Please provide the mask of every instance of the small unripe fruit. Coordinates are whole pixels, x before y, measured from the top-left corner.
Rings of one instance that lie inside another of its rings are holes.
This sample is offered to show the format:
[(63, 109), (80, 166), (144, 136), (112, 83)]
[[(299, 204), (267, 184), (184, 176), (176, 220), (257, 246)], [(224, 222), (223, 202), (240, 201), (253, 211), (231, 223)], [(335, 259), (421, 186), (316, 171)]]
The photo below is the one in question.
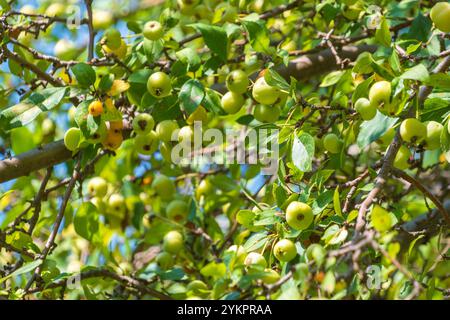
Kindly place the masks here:
[(246, 257), (246, 251), (244, 247), (239, 245), (231, 245), (226, 251), (226, 253), (230, 254), (235, 260), (234, 260), (236, 265), (243, 264)]
[(119, 121), (110, 121), (109, 124), (109, 130), (117, 134), (121, 133), (124, 125), (122, 120), (117, 120)]
[(146, 39), (154, 41), (160, 39), (164, 35), (164, 31), (162, 25), (157, 21), (148, 21), (144, 26), (143, 30), (143, 34)]
[(264, 77), (259, 77), (256, 81), (253, 86), (252, 93), (253, 98), (260, 104), (271, 105), (273, 104), (279, 99), (280, 93), (278, 89), (267, 84)]
[(323, 145), (326, 150), (331, 153), (335, 154), (340, 152), (342, 147), (342, 142), (335, 134), (331, 133), (329, 134), (327, 134), (323, 139)]
[(214, 187), (212, 183), (207, 179), (205, 179), (201, 181), (196, 190), (196, 194), (197, 198), (199, 198), (203, 195), (204, 196), (206, 196), (214, 192)]
[(169, 269), (174, 265), (174, 261), (173, 257), (170, 253), (166, 252), (163, 251), (156, 256), (155, 260), (160, 269), (165, 270)]
[(155, 121), (151, 115), (146, 113), (144, 113), (137, 115), (133, 120), (133, 129), (137, 135), (145, 135), (149, 133), (153, 129), (155, 125)]
[(370, 102), (373, 106), (378, 107), (383, 103), (388, 104), (390, 100), (391, 90), (391, 83), (387, 81), (379, 81), (375, 83), (374, 83), (370, 89), (369, 92), (369, 98)]
[(408, 161), (411, 157), (411, 153), (410, 149), (403, 145), (402, 145), (397, 153), (393, 163), (394, 167), (399, 168), (397, 169), (403, 170), (408, 169), (410, 165)]
[(421, 122), (417, 119), (413, 118), (408, 118), (403, 121), (400, 127), (400, 134), (402, 138), (404, 141), (413, 143), (420, 142), (426, 137), (427, 131), (427, 127)]
[(162, 72), (154, 72), (149, 78), (147, 84), (147, 88), (150, 94), (159, 99), (167, 96), (170, 95), (172, 87), (171, 86), (171, 82), (170, 78), (166, 73)]
[(152, 187), (159, 196), (164, 200), (170, 200), (176, 192), (176, 188), (174, 183), (171, 179), (166, 176), (162, 175), (156, 177), (152, 184)]
[(93, 13), (93, 17), (92, 21), (94, 29), (103, 29), (107, 28), (113, 23), (114, 19), (114, 18), (111, 12), (103, 10), (94, 10)]
[(425, 148), (429, 150), (439, 149), (440, 145), (440, 140), (441, 134), (444, 128), (443, 125), (435, 121), (430, 121), (426, 123), (425, 123), (427, 130), (427, 132), (425, 140)]
[(310, 226), (313, 221), (314, 217), (313, 212), (310, 206), (305, 203), (300, 202), (296, 201), (292, 201), (288, 206), (286, 210), (286, 220), (289, 226), (297, 230), (305, 230)]
[(126, 209), (124, 197), (120, 194), (116, 193), (110, 196), (108, 200), (108, 212), (114, 216), (120, 218), (120, 219), (124, 217)]
[(154, 131), (150, 131), (148, 134), (140, 135), (139, 135), (134, 139), (134, 143), (136, 151), (141, 154), (144, 155), (150, 155), (154, 153), (157, 149), (158, 147), (158, 141), (156, 133)]
[(259, 266), (263, 268), (265, 268), (267, 267), (267, 263), (264, 257), (264, 256), (259, 253), (255, 252), (250, 252), (245, 259), (244, 264), (248, 267)]
[(194, 139), (194, 131), (192, 127), (190, 126), (185, 126), (181, 128), (178, 133), (178, 141), (183, 144), (185, 145), (189, 145), (193, 143)]
[(90, 115), (95, 116), (93, 117), (100, 116), (103, 112), (104, 108), (103, 107), (103, 103), (100, 101), (94, 101), (92, 102), (91, 102), (88, 108), (88, 111)]
[(111, 28), (107, 30), (104, 35), (105, 39), (105, 42), (107, 47), (112, 50), (116, 50), (119, 49), (122, 43), (121, 34), (117, 29)]
[(281, 111), (279, 107), (277, 106), (271, 106), (259, 104), (255, 106), (253, 113), (254, 118), (259, 121), (261, 122), (268, 123), (272, 123), (276, 122), (279, 118)]
[(179, 128), (177, 123), (175, 121), (171, 120), (164, 120), (159, 123), (156, 127), (156, 131), (158, 138), (162, 141), (167, 143), (171, 141), (172, 141), (172, 136), (173, 132), (177, 130)]
[(284, 262), (288, 262), (292, 260), (296, 257), (297, 253), (297, 250), (294, 243), (291, 241), (287, 239), (283, 239), (281, 240), (275, 244), (273, 251), (276, 258), (280, 261)]
[(56, 127), (56, 126), (53, 120), (49, 118), (45, 118), (42, 123), (42, 134), (45, 136), (53, 135), (55, 133)]
[(242, 94), (246, 92), (249, 85), (249, 79), (247, 75), (244, 71), (240, 70), (234, 70), (227, 76), (226, 81), (226, 87), (227, 87), (229, 91), (234, 92), (240, 94)]
[(238, 112), (241, 109), (245, 102), (245, 98), (240, 94), (229, 91), (224, 95), (223, 96), (221, 100), (222, 108), (229, 114), (234, 114)]
[(188, 209), (189, 209), (185, 201), (179, 200), (172, 200), (168, 205), (166, 209), (166, 214), (168, 218), (177, 222), (179, 222), (183, 221), (187, 218), (188, 214)]
[(179, 252), (183, 247), (183, 236), (177, 231), (170, 231), (164, 236), (163, 243), (163, 247), (164, 251), (175, 254)]
[(75, 53), (76, 49), (75, 44), (71, 41), (66, 39), (62, 39), (57, 42), (56, 43), (54, 47), (54, 55), (58, 58), (62, 60), (71, 60), (73, 57)]
[(64, 143), (67, 149), (71, 151), (74, 151), (78, 149), (78, 146), (82, 138), (82, 133), (80, 129), (78, 128), (73, 127), (69, 129), (65, 132), (64, 139)]
[(109, 130), (105, 139), (102, 143), (103, 147), (110, 150), (114, 150), (118, 149), (121, 145), (123, 141), (123, 138), (122, 133), (117, 133), (113, 131)]
[(207, 295), (207, 292), (203, 292), (205, 291), (209, 290), (208, 289), (207, 285), (202, 281), (200, 280), (193, 280), (187, 285), (187, 289), (188, 291), (192, 291), (192, 293), (198, 296)]
[(430, 17), (434, 24), (435, 24), (436, 28), (443, 32), (447, 33), (450, 32), (450, 3), (446, 2), (437, 2), (433, 7), (430, 12)]
[(102, 48), (105, 52), (106, 54), (111, 55), (111, 54), (115, 56), (119, 59), (124, 59), (128, 51), (128, 47), (126, 43), (123, 39), (121, 39), (121, 43), (118, 49), (112, 49), (110, 48), (106, 45), (102, 46)]
[(264, 274), (261, 278), (264, 284), (268, 285), (269, 284), (273, 284), (277, 282), (281, 278), (280, 274), (276, 271), (271, 269), (266, 269), (264, 270), (266, 274)]
[(377, 110), (375, 106), (371, 104), (369, 100), (365, 98), (359, 98), (355, 103), (355, 109), (360, 115), (363, 120), (368, 121), (374, 118), (376, 114)]
[(103, 122), (102, 121), (99, 125), (98, 130), (86, 137), (87, 142), (93, 144), (101, 143), (102, 142), (106, 139), (108, 131), (107, 130), (106, 124)]
[(324, 259), (326, 255), (326, 251), (323, 247), (322, 245), (315, 243), (310, 245), (309, 245), (307, 249), (306, 250), (306, 256), (308, 259), (308, 261), (313, 261), (320, 262)]
[(65, 8), (64, 4), (60, 3), (51, 3), (47, 8), (45, 12), (45, 15), (51, 17), (58, 17), (65, 14)]
[(171, 152), (172, 154), (172, 148), (170, 144), (168, 143), (162, 142), (159, 150), (164, 160), (168, 162), (172, 162), (172, 158)]
[(89, 194), (93, 197), (99, 197), (101, 198), (105, 196), (107, 192), (108, 188), (108, 184), (107, 183), (103, 178), (99, 177), (93, 177), (88, 183), (87, 187)]

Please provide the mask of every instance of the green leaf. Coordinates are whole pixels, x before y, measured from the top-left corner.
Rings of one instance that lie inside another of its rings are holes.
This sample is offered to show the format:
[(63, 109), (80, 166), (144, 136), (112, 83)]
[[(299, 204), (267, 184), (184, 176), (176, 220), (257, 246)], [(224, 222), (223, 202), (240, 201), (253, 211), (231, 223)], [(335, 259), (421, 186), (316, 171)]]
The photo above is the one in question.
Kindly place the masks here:
[(450, 105), (450, 101), (435, 97), (425, 100), (424, 107), (424, 108), (422, 112), (421, 111), (420, 117), (421, 121), (429, 121), (433, 120), (434, 121), (441, 122), (443, 117), (449, 110)]
[(12, 277), (15, 277), (22, 274), (27, 273), (32, 271), (42, 264), (43, 260), (42, 259), (38, 259), (38, 260), (33, 261), (25, 264), (21, 267), (7, 276), (0, 279), (0, 284)]
[(431, 20), (423, 15), (421, 11), (419, 11), (417, 16), (413, 21), (409, 30), (409, 37), (417, 40), (423, 42), (427, 42), (428, 40), (432, 25)]
[(218, 55), (223, 61), (227, 61), (228, 39), (226, 31), (221, 27), (200, 23), (192, 24), (188, 25), (194, 28), (202, 34), (204, 40), (206, 45), (211, 49), (211, 51)]
[(259, 233), (255, 233), (249, 237), (244, 245), (243, 245), (247, 252), (254, 251), (264, 246), (268, 240), (267, 236), (267, 232), (257, 232)]
[(290, 86), (282, 76), (274, 70), (272, 69), (268, 69), (268, 72), (265, 73), (264, 77), (267, 83), (271, 86), (276, 87), (280, 89), (285, 91), (289, 91), (290, 90)]
[(377, 115), (370, 121), (365, 121), (361, 124), (359, 135), (358, 133), (357, 143), (360, 149), (362, 149), (371, 143), (379, 138), (389, 129), (397, 122), (397, 118), (392, 118), (385, 115), (377, 111)]
[(188, 114), (192, 114), (202, 102), (205, 96), (205, 90), (202, 84), (197, 79), (191, 79), (185, 82), (180, 91), (179, 96), (180, 101), (182, 109), (186, 111)]
[(400, 77), (402, 79), (406, 79), (415, 80), (419, 81), (424, 82), (428, 80), (429, 76), (428, 70), (426, 68), (423, 64), (419, 64), (404, 72)]
[(341, 70), (337, 71), (331, 72), (325, 76), (320, 85), (320, 87), (328, 87), (333, 85), (337, 83), (341, 78), (344, 75), (345, 71), (340, 71)]
[(79, 63), (74, 66), (71, 69), (75, 76), (77, 80), (77, 81), (81, 87), (87, 88), (94, 84), (96, 80), (96, 73), (92, 66), (89, 65), (85, 63)]
[(12, 130), (11, 131), (11, 142), (13, 151), (16, 155), (30, 150), (36, 147), (36, 145), (33, 140), (33, 133), (26, 127), (19, 127), (21, 128), (16, 128)]
[(335, 192), (334, 190), (333, 203), (335, 212), (337, 215), (342, 217), (342, 211), (340, 201), (339, 187), (336, 187)]
[(269, 34), (267, 29), (263, 21), (255, 21), (243, 20), (242, 23), (246, 31), (249, 38), (249, 41), (253, 49), (258, 52), (268, 52), (270, 44)]
[(389, 212), (380, 206), (379, 205), (375, 205), (372, 210), (371, 213), (371, 222), (373, 226), (376, 230), (380, 232), (384, 232), (391, 229), (397, 222), (397, 219), (393, 213)]
[(203, 101), (202, 104), (207, 110), (214, 113), (214, 114), (221, 115), (226, 115), (226, 113), (223, 109), (221, 103), (221, 99), (219, 95), (215, 90), (206, 87), (205, 91), (206, 93)]
[(450, 90), (450, 76), (449, 74), (441, 73), (436, 73), (438, 74), (433, 74), (429, 76), (428, 81), (426, 81), (428, 85), (432, 86), (435, 88), (439, 88), (443, 89)]
[(103, 92), (107, 92), (112, 86), (114, 79), (114, 75), (112, 74), (108, 74), (110, 75), (106, 75), (102, 76), (98, 86), (98, 89)]
[(386, 47), (390, 47), (391, 43), (391, 36), (389, 28), (389, 25), (386, 19), (383, 17), (381, 20), (380, 26), (377, 29), (375, 33), (375, 39), (382, 45)]
[(355, 73), (361, 74), (365, 74), (373, 72), (372, 64), (373, 60), (372, 56), (370, 52), (362, 52), (358, 57), (352, 70)]
[(73, 221), (75, 230), (79, 235), (87, 240), (92, 241), (97, 233), (99, 229), (99, 222), (98, 218), (97, 209), (91, 202), (84, 202), (78, 209)]
[(303, 172), (308, 172), (312, 170), (312, 162), (314, 155), (315, 147), (315, 143), (314, 138), (310, 135), (306, 133), (301, 133), (300, 136), (295, 136), (292, 148), (292, 162), (297, 168)]
[(352, 103), (354, 104), (358, 99), (363, 97), (367, 97), (371, 83), (373, 82), (373, 77), (370, 77), (358, 84), (352, 96)]
[(176, 57), (178, 58), (180, 62), (186, 65), (188, 70), (192, 71), (196, 71), (200, 66), (201, 65), (201, 61), (200, 57), (194, 49), (190, 48), (185, 48), (175, 53)]

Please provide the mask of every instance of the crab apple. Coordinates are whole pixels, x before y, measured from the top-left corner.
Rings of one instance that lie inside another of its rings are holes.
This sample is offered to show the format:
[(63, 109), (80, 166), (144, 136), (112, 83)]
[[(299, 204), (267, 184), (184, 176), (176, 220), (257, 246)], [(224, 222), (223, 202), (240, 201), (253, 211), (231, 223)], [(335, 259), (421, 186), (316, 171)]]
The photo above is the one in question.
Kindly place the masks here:
[(105, 39), (105, 43), (108, 48), (112, 50), (116, 50), (119, 49), (122, 43), (121, 34), (117, 29), (113, 28), (109, 28), (109, 29), (105, 31), (104, 37)]
[(266, 269), (265, 268), (264, 273), (261, 278), (262, 282), (267, 285), (276, 283), (281, 278), (280, 274), (276, 271), (271, 269)]
[(429, 121), (425, 123), (427, 129), (427, 133), (425, 139), (425, 148), (429, 150), (439, 149), (440, 145), (440, 140), (441, 134), (444, 128), (443, 125), (438, 122), (434, 121)]
[(302, 202), (292, 201), (288, 206), (286, 210), (286, 220), (289, 226), (297, 230), (302, 230), (306, 229), (310, 226), (313, 221), (314, 216), (311, 207), (307, 204)]
[(73, 151), (77, 150), (82, 138), (82, 133), (80, 129), (78, 128), (73, 127), (69, 129), (65, 132), (64, 138), (64, 142), (65, 146), (68, 150)]
[(331, 153), (335, 154), (340, 152), (343, 145), (342, 141), (340, 140), (336, 134), (330, 133), (331, 134), (327, 134), (323, 139), (323, 145), (325, 149), (326, 150)]
[(155, 125), (155, 122), (153, 118), (150, 114), (144, 113), (140, 113), (142, 114), (138, 114), (133, 120), (132, 124), (134, 132), (138, 135), (145, 135), (152, 131)]
[(187, 218), (189, 209), (187, 204), (185, 201), (179, 200), (172, 200), (168, 205), (166, 209), (166, 215), (168, 218), (177, 222), (181, 222)]
[(114, 18), (112, 13), (110, 11), (102, 10), (94, 10), (93, 13), (92, 18), (92, 22), (94, 29), (103, 29), (107, 28), (114, 22)]
[(174, 259), (172, 255), (170, 253), (166, 252), (162, 251), (164, 252), (160, 252), (156, 257), (155, 260), (157, 264), (160, 269), (165, 270), (170, 269), (174, 264)]
[(436, 28), (443, 32), (447, 33), (450, 32), (450, 3), (446, 2), (437, 2), (432, 8), (430, 12), (430, 17), (434, 24), (435, 24)]
[(115, 193), (109, 197), (107, 205), (108, 207), (108, 211), (114, 216), (119, 218), (123, 218), (125, 214), (126, 208), (125, 203), (125, 199), (121, 194)]
[(371, 104), (375, 107), (380, 107), (381, 104), (388, 104), (390, 100), (391, 90), (391, 83), (383, 80), (384, 81), (379, 81), (373, 84), (370, 89), (369, 92), (369, 99)]
[(95, 132), (86, 137), (87, 142), (91, 144), (95, 144), (100, 143), (106, 139), (108, 131), (107, 128), (106, 124), (103, 122), (101, 122)]
[(179, 127), (177, 123), (175, 121), (171, 120), (162, 120), (156, 127), (156, 132), (159, 140), (168, 143), (173, 140), (172, 139), (172, 135)]
[(118, 49), (111, 49), (106, 45), (102, 46), (102, 49), (107, 53), (105, 54), (113, 55), (120, 59), (124, 59), (128, 51), (128, 47), (126, 43), (123, 39), (121, 39), (121, 43)]
[(103, 202), (103, 198), (99, 197), (92, 197), (90, 200), (92, 204), (96, 207), (99, 213), (104, 213), (106, 210), (106, 205), (104, 201)]
[(164, 34), (164, 30), (162, 25), (157, 21), (148, 21), (144, 26), (143, 30), (143, 34), (146, 39), (150, 40), (155, 41), (161, 38)]
[(181, 233), (177, 231), (170, 231), (164, 236), (163, 241), (163, 250), (170, 253), (175, 254), (179, 252), (183, 247), (183, 237)]
[(240, 70), (234, 70), (227, 76), (226, 81), (226, 87), (227, 87), (229, 91), (234, 92), (240, 94), (242, 94), (246, 92), (249, 85), (249, 79), (247, 75), (244, 71)]
[(264, 77), (259, 77), (256, 81), (253, 86), (252, 91), (252, 95), (255, 100), (256, 101), (261, 104), (270, 105), (274, 104), (279, 98), (280, 94), (280, 91), (275, 87), (268, 85)]
[(91, 102), (88, 107), (88, 110), (89, 114), (95, 117), (100, 116), (103, 112), (104, 111), (103, 104), (101, 101), (96, 100), (96, 101)]
[(222, 108), (229, 114), (234, 114), (238, 112), (241, 109), (245, 102), (245, 99), (243, 95), (230, 91), (223, 95), (223, 96), (221, 100)]
[(195, 9), (198, 3), (198, 0), (177, 0), (177, 4), (180, 11), (183, 15), (190, 16), (194, 14), (195, 13)]
[(124, 125), (122, 120), (119, 120), (115, 121), (109, 121), (109, 127), (108, 125), (109, 130), (117, 134), (121, 133), (123, 129)]
[(326, 255), (326, 251), (323, 247), (323, 246), (317, 243), (312, 243), (314, 244), (309, 245), (305, 253), (308, 260), (309, 261), (315, 261), (319, 263), (324, 259)]
[(156, 133), (154, 131), (150, 131), (148, 134), (142, 135), (138, 135), (134, 140), (134, 145), (136, 150), (139, 154), (146, 155), (150, 155), (154, 153), (157, 149), (158, 147), (158, 141)]
[(58, 17), (65, 14), (65, 11), (66, 9), (64, 4), (57, 2), (58, 3), (53, 3), (49, 5), (45, 11), (45, 15), (49, 17)]
[(55, 123), (52, 119), (48, 118), (45, 118), (42, 122), (41, 126), (42, 130), (42, 134), (45, 136), (53, 135), (55, 133), (56, 127)]
[(168, 143), (162, 142), (159, 149), (160, 153), (164, 160), (168, 162), (172, 162), (172, 146)]
[(170, 200), (175, 193), (176, 192), (176, 188), (174, 182), (168, 177), (164, 175), (160, 175), (155, 178), (155, 179), (152, 184), (152, 187), (159, 196), (164, 200)]
[(106, 194), (108, 189), (108, 185), (105, 179), (104, 179), (100, 177), (94, 177), (89, 181), (87, 186), (88, 192), (92, 197), (104, 197)]
[(292, 260), (296, 257), (297, 253), (297, 250), (294, 243), (291, 241), (287, 239), (282, 239), (276, 243), (273, 249), (274, 256), (280, 261), (284, 262), (288, 262)]
[(276, 122), (279, 118), (281, 111), (279, 107), (277, 106), (271, 106), (259, 104), (260, 105), (256, 105), (253, 111), (253, 115), (255, 119), (261, 122), (268, 123), (272, 123)]
[(196, 192), (197, 199), (198, 197), (199, 199), (202, 195), (205, 196), (209, 195), (209, 194), (213, 193), (214, 189), (214, 187), (212, 183), (206, 178), (207, 179), (203, 179), (197, 187)]
[(172, 89), (170, 77), (165, 73), (160, 71), (152, 74), (149, 78), (147, 84), (147, 88), (150, 94), (155, 97), (159, 99), (167, 96), (170, 95)]
[(395, 167), (402, 170), (409, 168), (410, 164), (409, 165), (409, 160), (412, 154), (411, 153), (410, 149), (403, 145), (402, 145), (396, 155), (393, 163), (394, 167)]
[(208, 114), (206, 110), (203, 106), (198, 106), (196, 110), (191, 114), (189, 116), (186, 120), (186, 123), (193, 126), (194, 122), (199, 122), (206, 123), (208, 120)]
[(267, 266), (267, 263), (265, 258), (264, 257), (264, 256), (259, 253), (255, 252), (250, 252), (246, 257), (244, 261), (244, 264), (248, 267), (258, 266), (264, 268), (268, 267)]
[(62, 60), (71, 60), (74, 56), (76, 49), (75, 44), (71, 41), (67, 39), (59, 39), (61, 40), (57, 41), (54, 47), (54, 55), (58, 58)]
[(192, 127), (190, 126), (183, 126), (178, 132), (178, 141), (183, 144), (186, 145), (193, 143), (194, 139), (194, 131)]
[(420, 142), (426, 137), (427, 133), (427, 129), (426, 125), (419, 121), (418, 119), (414, 118), (409, 118), (402, 121), (400, 128), (400, 134), (403, 140), (407, 142), (416, 143)]
[(121, 145), (123, 141), (123, 137), (121, 132), (118, 133), (111, 130), (108, 130), (105, 140), (102, 143), (105, 149), (112, 150), (117, 150)]
[(363, 120), (368, 121), (374, 118), (376, 114), (377, 110), (375, 106), (371, 104), (369, 100), (365, 98), (359, 98), (355, 103), (355, 109), (360, 115)]

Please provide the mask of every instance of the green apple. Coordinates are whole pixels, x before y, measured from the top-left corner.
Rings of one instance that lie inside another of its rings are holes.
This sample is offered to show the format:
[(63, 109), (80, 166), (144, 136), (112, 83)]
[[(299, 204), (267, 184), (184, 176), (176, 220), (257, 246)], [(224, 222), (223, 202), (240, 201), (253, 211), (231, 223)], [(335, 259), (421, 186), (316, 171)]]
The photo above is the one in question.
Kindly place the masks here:
[(245, 99), (243, 95), (230, 91), (223, 95), (223, 96), (221, 100), (222, 108), (229, 114), (234, 114), (238, 112), (241, 109), (245, 102)]
[(446, 2), (437, 2), (432, 8), (430, 12), (430, 17), (437, 29), (441, 31), (446, 33), (450, 32), (450, 3)]
[(158, 40), (163, 37), (164, 33), (164, 30), (162, 25), (157, 21), (148, 21), (144, 26), (143, 30), (143, 34), (146, 39), (154, 41)]
[(181, 200), (172, 200), (168, 205), (166, 209), (166, 216), (170, 219), (175, 221), (178, 222), (184, 221), (187, 217), (189, 212), (189, 210), (188, 206), (186, 202)]
[(227, 76), (226, 81), (226, 87), (227, 87), (229, 91), (234, 92), (240, 94), (242, 94), (246, 92), (249, 85), (249, 79), (247, 75), (244, 71), (240, 70), (234, 70)]
[(255, 252), (250, 252), (246, 257), (244, 261), (244, 264), (248, 267), (254, 267), (265, 268), (267, 267), (267, 263), (265, 258), (264, 257), (264, 256), (259, 253)]
[(106, 180), (100, 177), (94, 177), (89, 181), (87, 186), (88, 192), (92, 197), (99, 197), (101, 198), (107, 195), (108, 185), (106, 181)]
[(160, 71), (152, 74), (149, 78), (147, 84), (147, 88), (150, 94), (158, 99), (166, 97), (170, 95), (172, 89), (170, 77), (165, 73)]
[(110, 29), (106, 30), (104, 35), (105, 41), (106, 46), (112, 50), (116, 50), (119, 49), (122, 43), (121, 34), (117, 29), (113, 28), (108, 28)]
[(169, 143), (163, 142), (162, 142), (159, 149), (160, 153), (164, 160), (168, 162), (172, 162), (172, 147)]
[(125, 203), (125, 198), (120, 194), (116, 193), (114, 194), (113, 194), (109, 197), (107, 207), (108, 205), (108, 212), (115, 217), (122, 219), (125, 215), (126, 208)]
[(427, 129), (427, 133), (425, 139), (425, 148), (429, 150), (439, 149), (440, 145), (440, 140), (441, 134), (444, 128), (444, 126), (438, 122), (434, 121), (429, 121), (425, 123)]
[(178, 123), (172, 120), (164, 120), (159, 123), (156, 127), (156, 133), (158, 137), (158, 139), (164, 142), (168, 143), (172, 141), (172, 134), (179, 128)]
[(281, 277), (279, 273), (277, 271), (270, 269), (266, 269), (265, 268), (264, 273), (261, 278), (264, 284), (269, 285), (269, 284), (273, 284), (279, 281)]
[(343, 144), (336, 134), (330, 133), (331, 134), (327, 134), (323, 139), (323, 145), (325, 149), (326, 150), (331, 153), (336, 154), (340, 152), (343, 146)]
[(95, 132), (86, 137), (86, 141), (91, 144), (95, 144), (103, 142), (106, 138), (108, 133), (107, 127), (105, 123), (106, 122), (101, 122)]
[(52, 119), (48, 118), (45, 118), (42, 122), (41, 126), (42, 130), (42, 134), (45, 136), (49, 136), (54, 134), (56, 129), (56, 127), (55, 123)]
[(255, 101), (256, 101), (261, 104), (267, 105), (271, 105), (273, 104), (279, 99), (280, 95), (280, 91), (275, 87), (268, 85), (264, 77), (259, 77), (256, 81), (253, 86), (252, 91), (252, 95)]
[(74, 56), (76, 52), (76, 48), (75, 44), (71, 41), (67, 39), (61, 39), (56, 42), (56, 43), (54, 47), (54, 55), (58, 58), (62, 60), (71, 60)]
[(292, 260), (296, 257), (297, 253), (297, 250), (294, 243), (291, 241), (287, 239), (282, 239), (276, 243), (273, 249), (274, 256), (280, 261), (284, 262), (288, 262)]
[(192, 127), (190, 126), (183, 126), (178, 132), (178, 141), (183, 144), (188, 145), (192, 144), (194, 141), (194, 131)]
[(155, 260), (157, 264), (160, 269), (165, 270), (170, 269), (174, 264), (174, 259), (172, 255), (170, 253), (162, 251), (156, 256)]
[(359, 98), (355, 103), (355, 109), (360, 115), (363, 120), (368, 121), (374, 118), (376, 114), (377, 110), (375, 106), (371, 104), (369, 100), (365, 98)]
[(157, 135), (155, 131), (151, 131), (147, 134), (143, 135), (139, 135), (135, 137), (134, 142), (135, 149), (139, 154), (146, 155), (150, 155), (154, 153), (157, 149), (158, 147), (158, 140)]
[(194, 14), (195, 12), (196, 7), (198, 3), (198, 0), (177, 0), (177, 4), (180, 11), (183, 15), (190, 16)]
[(373, 84), (370, 89), (369, 92), (369, 99), (371, 104), (375, 107), (381, 107), (379, 106), (383, 104), (387, 104), (390, 102), (391, 88), (391, 83), (383, 80), (384, 81), (379, 81)]
[(59, 17), (65, 14), (65, 9), (66, 11), (65, 5), (59, 2), (57, 2), (49, 5), (45, 11), (45, 15), (49, 17)]
[(309, 261), (315, 261), (320, 264), (324, 259), (326, 256), (326, 251), (323, 247), (322, 245), (315, 243), (310, 245), (309, 245), (305, 253), (308, 260)]
[(155, 178), (155, 179), (152, 184), (152, 187), (159, 196), (164, 200), (170, 200), (176, 192), (175, 182), (168, 177), (164, 175), (160, 175)]
[(234, 258), (235, 265), (240, 265), (244, 263), (246, 256), (246, 251), (244, 247), (240, 245), (231, 245), (225, 252), (228, 254), (232, 257)]
[(288, 206), (286, 210), (286, 220), (289, 226), (297, 230), (305, 230), (310, 226), (313, 221), (314, 217), (313, 212), (310, 206), (305, 203), (297, 201), (292, 201)]
[(410, 164), (409, 165), (409, 160), (411, 156), (411, 152), (410, 149), (403, 145), (402, 145), (396, 155), (393, 163), (394, 167), (395, 167), (402, 170), (409, 168)]
[(65, 134), (64, 137), (64, 142), (65, 146), (68, 150), (73, 151), (77, 150), (82, 138), (82, 133), (80, 129), (75, 127), (71, 127), (73, 128), (68, 129)]
[(146, 113), (140, 113), (142, 114), (138, 114), (133, 120), (133, 124), (132, 122), (133, 129), (137, 135), (145, 135), (151, 132), (155, 126), (155, 122), (153, 118), (150, 114)]
[(409, 118), (402, 121), (400, 128), (400, 134), (403, 140), (407, 142), (415, 143), (419, 143), (420, 142), (426, 137), (427, 133), (427, 129), (426, 125), (421, 122), (417, 119), (413, 118)]
[(92, 21), (94, 29), (105, 29), (112, 25), (114, 21), (114, 18), (112, 12), (104, 10), (94, 10), (93, 12)]
[(214, 187), (212, 183), (210, 182), (208, 178), (206, 178), (201, 181), (197, 187), (196, 191), (196, 195), (198, 199), (199, 198), (203, 195), (204, 196), (206, 196), (214, 192)]
[(163, 243), (163, 250), (169, 253), (176, 254), (183, 248), (184, 242), (183, 237), (181, 233), (177, 231), (170, 231), (164, 236)]
[(253, 115), (255, 119), (261, 122), (268, 123), (272, 123), (276, 122), (279, 118), (281, 111), (279, 107), (277, 106), (271, 106), (259, 104), (260, 105), (256, 105), (253, 111)]
[(198, 106), (196, 110), (191, 114), (189, 116), (186, 120), (186, 123), (193, 126), (194, 122), (199, 122), (206, 123), (208, 120), (208, 114), (206, 110), (203, 106)]

